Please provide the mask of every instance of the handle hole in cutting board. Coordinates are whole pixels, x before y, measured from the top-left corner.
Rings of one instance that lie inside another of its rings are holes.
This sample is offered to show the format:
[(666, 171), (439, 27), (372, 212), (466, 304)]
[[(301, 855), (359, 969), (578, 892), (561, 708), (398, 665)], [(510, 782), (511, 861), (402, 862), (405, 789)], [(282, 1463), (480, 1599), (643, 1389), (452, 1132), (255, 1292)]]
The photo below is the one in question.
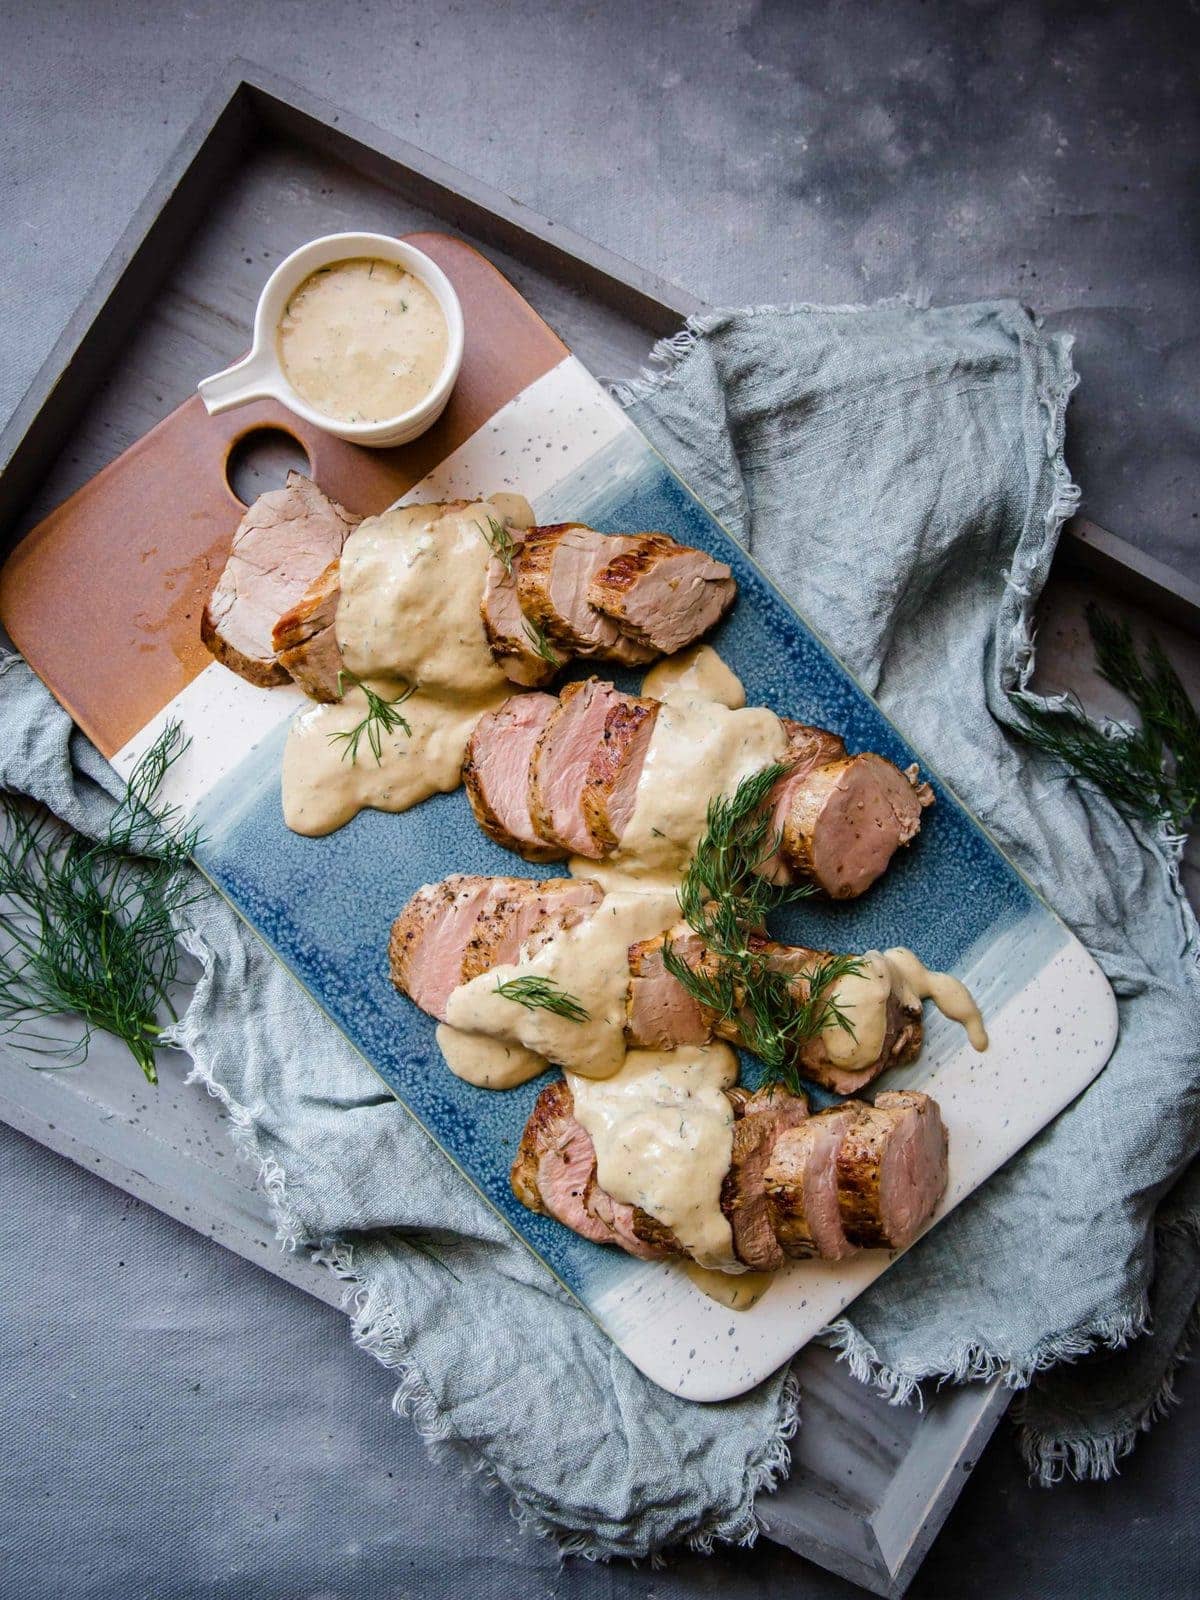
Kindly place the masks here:
[(299, 440), (280, 427), (259, 427), (251, 430), (238, 439), (231, 448), (226, 463), (226, 475), (229, 487), (242, 504), (248, 506), (262, 494), (283, 487), (290, 471), (298, 471), (311, 476), (312, 466), (307, 452)]

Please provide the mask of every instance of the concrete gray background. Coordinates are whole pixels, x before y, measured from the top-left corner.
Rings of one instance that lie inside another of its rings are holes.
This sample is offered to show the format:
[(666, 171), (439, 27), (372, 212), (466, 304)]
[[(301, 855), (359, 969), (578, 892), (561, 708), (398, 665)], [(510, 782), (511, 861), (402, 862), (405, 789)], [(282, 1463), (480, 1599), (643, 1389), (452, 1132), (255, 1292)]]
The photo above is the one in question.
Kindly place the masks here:
[[(696, 4), (404, 4), (210, 0), (192, 5), (7, 2), (0, 5), (1, 171), (0, 417), (10, 412), (217, 74), (232, 55), (250, 56), (715, 302), (863, 300), (902, 290), (947, 300), (1016, 293), (1077, 334), (1082, 387), (1071, 417), (1070, 455), (1092, 517), (1194, 574), (1197, 472), (1197, 10), (1189, 5), (788, 4), (781, 0)], [(673, 1563), (665, 1573), (557, 1567), (474, 1483), (428, 1463), (409, 1426), (390, 1417), (388, 1377), (350, 1347), (340, 1318), (4, 1129), (0, 1137), (0, 1245), (8, 1270), (0, 1332), (5, 1419), (0, 1526), (0, 1596), (636, 1595), (849, 1593), (846, 1587), (774, 1550)], [(1194, 1413), (1185, 1410), (1146, 1443), (1115, 1485), (1037, 1493), (1026, 1488), (1005, 1430), (976, 1473), (912, 1591), (916, 1595), (1173, 1595), (1200, 1591), (1200, 1552), (1187, 1515), (1200, 1458)]]

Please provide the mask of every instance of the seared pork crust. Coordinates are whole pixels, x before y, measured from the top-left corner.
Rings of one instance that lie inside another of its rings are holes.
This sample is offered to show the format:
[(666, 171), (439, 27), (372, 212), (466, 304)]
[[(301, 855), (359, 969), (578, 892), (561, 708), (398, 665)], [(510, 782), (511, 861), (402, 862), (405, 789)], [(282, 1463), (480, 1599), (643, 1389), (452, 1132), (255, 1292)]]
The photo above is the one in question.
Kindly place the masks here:
[(290, 681), (288, 670), (276, 658), (272, 635), (277, 622), (300, 602), (311, 584), (325, 572), (360, 519), (326, 497), (309, 478), (292, 471), (284, 488), (264, 494), (247, 510), (232, 539), (228, 558), (201, 616), (201, 638), (209, 650), (224, 665), (258, 686), (269, 687)]
[(648, 651), (670, 655), (708, 632), (732, 605), (737, 591), (730, 567), (697, 550), (679, 545), (665, 534), (647, 533), (628, 539), (594, 575), (587, 591), (588, 604), (614, 620), (623, 633)]
[(343, 663), (335, 629), (336, 614), (340, 593), (340, 560), (334, 559), (309, 587), (296, 605), (283, 614), (273, 629), (272, 641), (279, 663), (310, 697), (320, 702), (331, 703), (341, 699), (340, 679)]
[(588, 766), (581, 802), (583, 813), (591, 833), (599, 845), (607, 851), (616, 848), (632, 813), (638, 780), (661, 702), (645, 697), (624, 696), (607, 712), (600, 746)]

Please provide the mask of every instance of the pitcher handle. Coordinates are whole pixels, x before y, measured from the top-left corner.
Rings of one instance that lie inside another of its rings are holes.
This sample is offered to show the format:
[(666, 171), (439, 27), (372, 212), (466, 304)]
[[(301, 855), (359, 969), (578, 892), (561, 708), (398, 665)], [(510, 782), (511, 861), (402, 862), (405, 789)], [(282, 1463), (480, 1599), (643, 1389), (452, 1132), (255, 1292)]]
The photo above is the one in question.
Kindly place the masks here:
[(274, 387), (271, 382), (273, 366), (268, 356), (265, 360), (260, 351), (252, 350), (245, 358), (224, 370), (201, 380), (197, 386), (209, 415), (217, 415), (251, 401), (269, 398), (273, 395)]

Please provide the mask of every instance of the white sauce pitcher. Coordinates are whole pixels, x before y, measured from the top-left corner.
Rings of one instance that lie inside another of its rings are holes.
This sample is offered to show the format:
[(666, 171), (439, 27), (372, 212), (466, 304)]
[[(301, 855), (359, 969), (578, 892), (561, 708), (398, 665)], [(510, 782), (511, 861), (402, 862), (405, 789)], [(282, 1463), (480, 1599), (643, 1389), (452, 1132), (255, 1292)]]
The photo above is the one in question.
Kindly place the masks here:
[[(442, 414), (461, 368), (464, 344), (463, 314), (458, 296), (444, 273), (430, 257), (403, 241), (376, 233), (344, 232), (315, 239), (287, 256), (269, 277), (258, 299), (251, 352), (234, 365), (201, 381), (197, 388), (211, 416), (254, 401), (274, 399), (309, 423), (344, 440), (367, 447), (380, 448), (404, 444), (424, 433)], [(431, 391), (414, 406), (395, 417), (373, 421), (349, 422), (330, 417), (314, 408), (295, 391), (282, 370), (277, 347), (277, 331), (292, 295), (309, 276), (321, 268), (355, 258), (374, 258), (393, 264), (416, 277), (429, 289), (445, 318), (448, 334), (446, 359)]]

